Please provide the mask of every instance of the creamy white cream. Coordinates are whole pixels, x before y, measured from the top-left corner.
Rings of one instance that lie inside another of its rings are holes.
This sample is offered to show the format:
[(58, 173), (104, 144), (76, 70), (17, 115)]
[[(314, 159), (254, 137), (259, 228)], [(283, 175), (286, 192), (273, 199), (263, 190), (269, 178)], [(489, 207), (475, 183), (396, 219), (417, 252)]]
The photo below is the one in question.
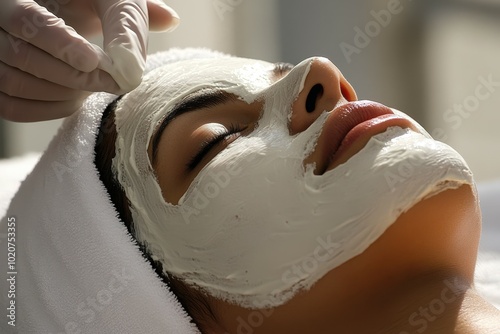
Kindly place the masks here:
[[(303, 161), (312, 151), (328, 113), (323, 113), (308, 129), (291, 137), (287, 126), (292, 104), (301, 90), (313, 59), (306, 60), (297, 66), (284, 78), (273, 84), (270, 79), (271, 63), (235, 58), (218, 59), (185, 61), (162, 67), (148, 75), (141, 86), (124, 98), (116, 113), (118, 151), (112, 165), (130, 201), (138, 241), (146, 245), (155, 259), (161, 261), (165, 271), (207, 291), (211, 295), (248, 308), (274, 307), (284, 303), (300, 290), (309, 288), (324, 275), (365, 250), (404, 212), (422, 199), (443, 190), (473, 183), (471, 172), (459, 154), (445, 144), (432, 140), (429, 135), (395, 127), (373, 137), (363, 149), (345, 163), (322, 175), (313, 175), (313, 166), (303, 167)], [(235, 94), (249, 103), (260, 97), (265, 101), (261, 120), (253, 133), (246, 137), (240, 137), (203, 168), (176, 206), (165, 201), (147, 155), (147, 148), (153, 131), (179, 100), (189, 94), (212, 86)]]

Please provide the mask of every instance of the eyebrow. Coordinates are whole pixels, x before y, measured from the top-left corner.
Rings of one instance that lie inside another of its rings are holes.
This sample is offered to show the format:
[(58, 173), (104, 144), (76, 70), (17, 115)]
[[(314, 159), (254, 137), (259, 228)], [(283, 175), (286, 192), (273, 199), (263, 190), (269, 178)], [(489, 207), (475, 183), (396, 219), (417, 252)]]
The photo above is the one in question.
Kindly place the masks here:
[(211, 108), (230, 102), (238, 100), (236, 96), (220, 90), (212, 90), (208, 91), (204, 91), (196, 93), (193, 95), (189, 95), (179, 102), (172, 110), (169, 115), (164, 118), (153, 137), (152, 146), (152, 155), (153, 165), (155, 165), (158, 152), (158, 147), (162, 134), (167, 126), (176, 118), (186, 113), (203, 109)]
[[(155, 165), (157, 159), (159, 142), (166, 127), (177, 117), (183, 114), (201, 109), (212, 108), (229, 102), (238, 100), (237, 97), (224, 91), (218, 90), (206, 90), (193, 94), (195, 95), (189, 95), (181, 100), (163, 120), (157, 130), (153, 137), (152, 146), (152, 164)], [(281, 76), (293, 69), (294, 65), (287, 63), (280, 62), (275, 64), (272, 71), (275, 76)]]

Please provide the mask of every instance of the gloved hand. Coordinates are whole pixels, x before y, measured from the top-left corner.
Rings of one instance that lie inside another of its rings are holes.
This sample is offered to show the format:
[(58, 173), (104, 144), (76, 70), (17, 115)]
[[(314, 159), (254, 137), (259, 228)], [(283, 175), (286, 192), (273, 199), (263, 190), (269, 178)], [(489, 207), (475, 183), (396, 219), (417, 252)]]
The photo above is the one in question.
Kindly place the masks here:
[[(166, 30), (176, 26), (178, 22), (178, 15), (159, 0), (40, 0), (40, 5), (32, 0), (0, 0), (0, 117), (15, 121), (36, 121), (53, 119), (68, 116), (79, 108), (82, 102), (91, 92), (104, 91), (119, 94), (129, 91), (136, 87), (140, 82), (145, 65), (147, 42), (148, 26), (155, 30)], [(90, 43), (83, 37), (100, 32), (104, 35), (104, 50)]]

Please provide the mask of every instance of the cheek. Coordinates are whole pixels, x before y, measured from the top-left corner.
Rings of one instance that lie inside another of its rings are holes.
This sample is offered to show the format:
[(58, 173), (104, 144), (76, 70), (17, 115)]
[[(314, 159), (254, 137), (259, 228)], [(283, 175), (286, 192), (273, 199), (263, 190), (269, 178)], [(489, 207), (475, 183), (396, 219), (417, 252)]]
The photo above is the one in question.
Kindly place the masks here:
[[(184, 178), (176, 177), (185, 172), (185, 167), (184, 158), (181, 151), (174, 155), (178, 158), (175, 164), (167, 158), (169, 156), (164, 154), (160, 151), (157, 156), (156, 162), (153, 168), (154, 170), (154, 176), (161, 190), (162, 196), (165, 202), (174, 205), (178, 204), (179, 201), (188, 188), (191, 180)], [(164, 151), (165, 147), (163, 147)]]
[(181, 206), (194, 208), (198, 214), (192, 216), (192, 221), (201, 224), (210, 220), (210, 225), (205, 223), (204, 226), (209, 226), (205, 232), (212, 235), (221, 234), (222, 226), (236, 228), (229, 233), (237, 235), (261, 234), (265, 235), (278, 225), (283, 224), (288, 220), (289, 215), (302, 222), (306, 221), (310, 213), (305, 206), (298, 205), (304, 196), (304, 176), (301, 155), (290, 157), (290, 137), (281, 145), (264, 143), (261, 137), (240, 138), (224, 152), (218, 156), (200, 172), (180, 202)]
[(237, 211), (241, 217), (241, 209), (231, 204), (236, 203), (244, 203), (247, 216), (260, 221), (270, 219), (279, 211), (281, 216), (283, 212), (294, 212), (295, 217), (301, 213), (308, 214), (295, 204), (300, 202), (305, 189), (304, 178), (304, 159), (314, 147), (326, 115), (318, 118), (318, 122), (314, 124), (306, 131), (297, 136), (290, 136), (286, 127), (278, 124), (280, 120), (272, 117), (265, 122), (261, 122), (256, 130), (247, 137), (241, 137), (231, 144), (200, 171), (198, 175), (193, 181), (179, 203), (193, 207), (202, 214), (212, 217), (217, 216), (219, 220), (230, 220)]
[(187, 205), (191, 204), (196, 207), (195, 203), (201, 199), (206, 202), (210, 202), (211, 205), (205, 205), (202, 209), (211, 210), (211, 206), (215, 206), (219, 201), (221, 196), (225, 198), (230, 193), (238, 192), (238, 196), (235, 198), (245, 197), (245, 190), (246, 186), (242, 186), (238, 181), (243, 176), (258, 173), (259, 168), (255, 168), (255, 166), (248, 166), (258, 157), (262, 155), (261, 150), (265, 148), (255, 147), (250, 147), (246, 142), (249, 138), (238, 138), (239, 145), (235, 142), (230, 145), (227, 149), (219, 154), (208, 164), (202, 169), (192, 182), (182, 199), (181, 203)]

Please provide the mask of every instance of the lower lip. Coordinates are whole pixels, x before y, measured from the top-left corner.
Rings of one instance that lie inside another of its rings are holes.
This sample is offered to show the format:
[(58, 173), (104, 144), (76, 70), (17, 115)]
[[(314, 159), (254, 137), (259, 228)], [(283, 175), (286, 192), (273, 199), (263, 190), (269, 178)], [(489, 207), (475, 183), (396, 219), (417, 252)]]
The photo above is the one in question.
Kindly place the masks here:
[(408, 128), (418, 132), (414, 125), (407, 119), (401, 116), (393, 114), (388, 114), (380, 116), (368, 120), (361, 123), (352, 128), (344, 138), (335, 154), (331, 158), (327, 170), (332, 169), (345, 162), (351, 157), (360, 151), (372, 137), (387, 130), (388, 127), (397, 126), (403, 128)]

